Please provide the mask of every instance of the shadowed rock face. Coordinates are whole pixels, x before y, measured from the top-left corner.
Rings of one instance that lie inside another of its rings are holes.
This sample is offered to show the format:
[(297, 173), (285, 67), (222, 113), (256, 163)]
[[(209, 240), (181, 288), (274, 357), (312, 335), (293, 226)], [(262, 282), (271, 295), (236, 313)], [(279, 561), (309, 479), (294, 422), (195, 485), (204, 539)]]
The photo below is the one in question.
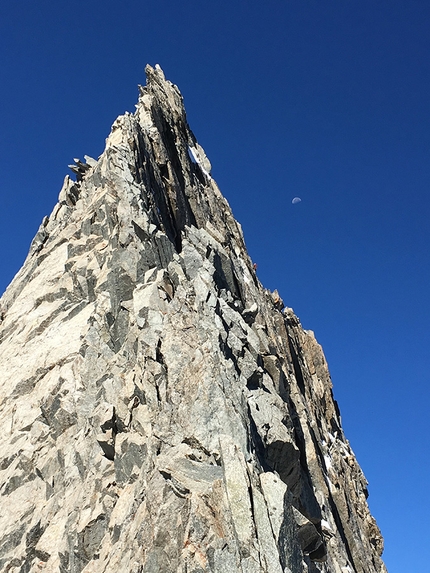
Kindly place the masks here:
[(291, 309), (285, 308), (278, 294), (265, 290), (256, 278), (239, 225), (210, 175), (210, 163), (188, 127), (180, 93), (157, 68), (147, 67), (147, 87), (141, 88), (137, 111), (117, 118), (99, 160), (75, 161), (76, 183), (66, 177), (57, 205), (39, 229), (24, 265), (1, 300), (0, 349), (1, 378), (0, 521), (0, 570), (16, 573), (42, 571), (81, 573), (240, 573), (383, 573), (382, 538), (366, 504), (366, 481), (343, 433), (325, 358), (311, 331), (304, 331)]

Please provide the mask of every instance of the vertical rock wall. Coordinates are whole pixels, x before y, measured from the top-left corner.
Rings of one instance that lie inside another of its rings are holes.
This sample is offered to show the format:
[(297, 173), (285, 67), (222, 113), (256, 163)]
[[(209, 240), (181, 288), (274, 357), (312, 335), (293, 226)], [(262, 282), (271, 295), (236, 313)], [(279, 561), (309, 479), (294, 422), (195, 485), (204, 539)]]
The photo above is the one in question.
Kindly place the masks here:
[(366, 503), (366, 481), (343, 433), (324, 355), (311, 332), (303, 330), (295, 314), (284, 306), (278, 294), (266, 291), (258, 281), (245, 247), (241, 230), (210, 174), (211, 165), (189, 128), (179, 90), (165, 79), (161, 69), (147, 66), (147, 87), (141, 88), (137, 111), (117, 118), (100, 159), (75, 162), (76, 183), (67, 177), (52, 215), (43, 220), (24, 265), (1, 300), (0, 347), (1, 384), (0, 389), (0, 571), (15, 573), (46, 571), (69, 573), (303, 573), (383, 573), (382, 538)]

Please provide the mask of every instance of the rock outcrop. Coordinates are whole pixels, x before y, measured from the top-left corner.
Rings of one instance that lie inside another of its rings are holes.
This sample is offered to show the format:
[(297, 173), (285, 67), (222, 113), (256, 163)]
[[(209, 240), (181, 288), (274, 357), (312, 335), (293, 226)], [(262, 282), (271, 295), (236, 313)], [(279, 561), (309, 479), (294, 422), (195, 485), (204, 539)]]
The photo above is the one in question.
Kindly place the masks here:
[(312, 332), (303, 330), (292, 310), (285, 308), (279, 294), (262, 288), (245, 247), (242, 231), (211, 176), (211, 164), (187, 124), (182, 98), (176, 86), (166, 80), (160, 68), (147, 67), (147, 86), (141, 89), (136, 112), (116, 119), (100, 159), (74, 160), (75, 182), (67, 176), (52, 214), (44, 219), (23, 266), (1, 300), (0, 349), (1, 376), (0, 523), (0, 571), (16, 573), (45, 571), (67, 573), (261, 573), (383, 573), (382, 538), (366, 503), (366, 481), (343, 432), (324, 355)]

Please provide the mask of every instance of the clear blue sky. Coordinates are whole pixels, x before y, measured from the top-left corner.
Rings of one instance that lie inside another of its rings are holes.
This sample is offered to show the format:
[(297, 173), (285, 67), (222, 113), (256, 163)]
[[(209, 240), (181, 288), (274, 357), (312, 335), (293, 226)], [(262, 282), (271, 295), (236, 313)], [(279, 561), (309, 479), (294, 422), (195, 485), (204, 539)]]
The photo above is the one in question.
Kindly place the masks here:
[[(190, 125), (213, 163), (213, 174), (243, 227), (247, 244), (264, 286), (278, 289), (286, 304), (294, 308), (305, 328), (314, 330), (327, 355), (346, 433), (370, 483), (370, 504), (386, 540), (385, 560), (390, 573), (425, 571), (429, 504), (429, 420), (430, 136), (430, 3), (426, 0), (245, 0), (206, 2), (194, 0), (103, 0), (65, 2), (20, 0), (0, 4), (0, 191), (1, 291), (19, 268), (43, 216), (50, 213), (72, 157), (99, 156), (114, 118), (126, 110), (134, 111), (138, 83), (145, 83), (143, 65), (159, 63), (184, 95)], [(300, 204), (290, 204), (294, 195), (303, 198)]]

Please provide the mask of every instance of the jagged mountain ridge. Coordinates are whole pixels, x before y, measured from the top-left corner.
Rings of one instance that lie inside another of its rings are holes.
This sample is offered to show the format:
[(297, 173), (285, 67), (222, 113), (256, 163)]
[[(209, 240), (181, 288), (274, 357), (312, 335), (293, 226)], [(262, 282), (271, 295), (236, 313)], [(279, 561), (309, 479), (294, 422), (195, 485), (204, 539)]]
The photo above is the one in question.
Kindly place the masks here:
[(52, 215), (44, 219), (23, 266), (1, 300), (0, 338), (2, 451), (0, 464), (2, 496), (0, 569), (6, 571), (131, 572), (135, 573), (176, 572), (383, 572), (382, 538), (367, 505), (366, 481), (343, 433), (328, 370), (321, 348), (277, 294), (264, 289), (255, 274), (240, 228), (210, 174), (211, 165), (188, 125), (179, 89), (165, 79), (161, 70), (147, 66), (147, 87), (141, 88), (136, 112), (117, 118), (99, 160), (75, 161), (76, 183), (67, 176)]

